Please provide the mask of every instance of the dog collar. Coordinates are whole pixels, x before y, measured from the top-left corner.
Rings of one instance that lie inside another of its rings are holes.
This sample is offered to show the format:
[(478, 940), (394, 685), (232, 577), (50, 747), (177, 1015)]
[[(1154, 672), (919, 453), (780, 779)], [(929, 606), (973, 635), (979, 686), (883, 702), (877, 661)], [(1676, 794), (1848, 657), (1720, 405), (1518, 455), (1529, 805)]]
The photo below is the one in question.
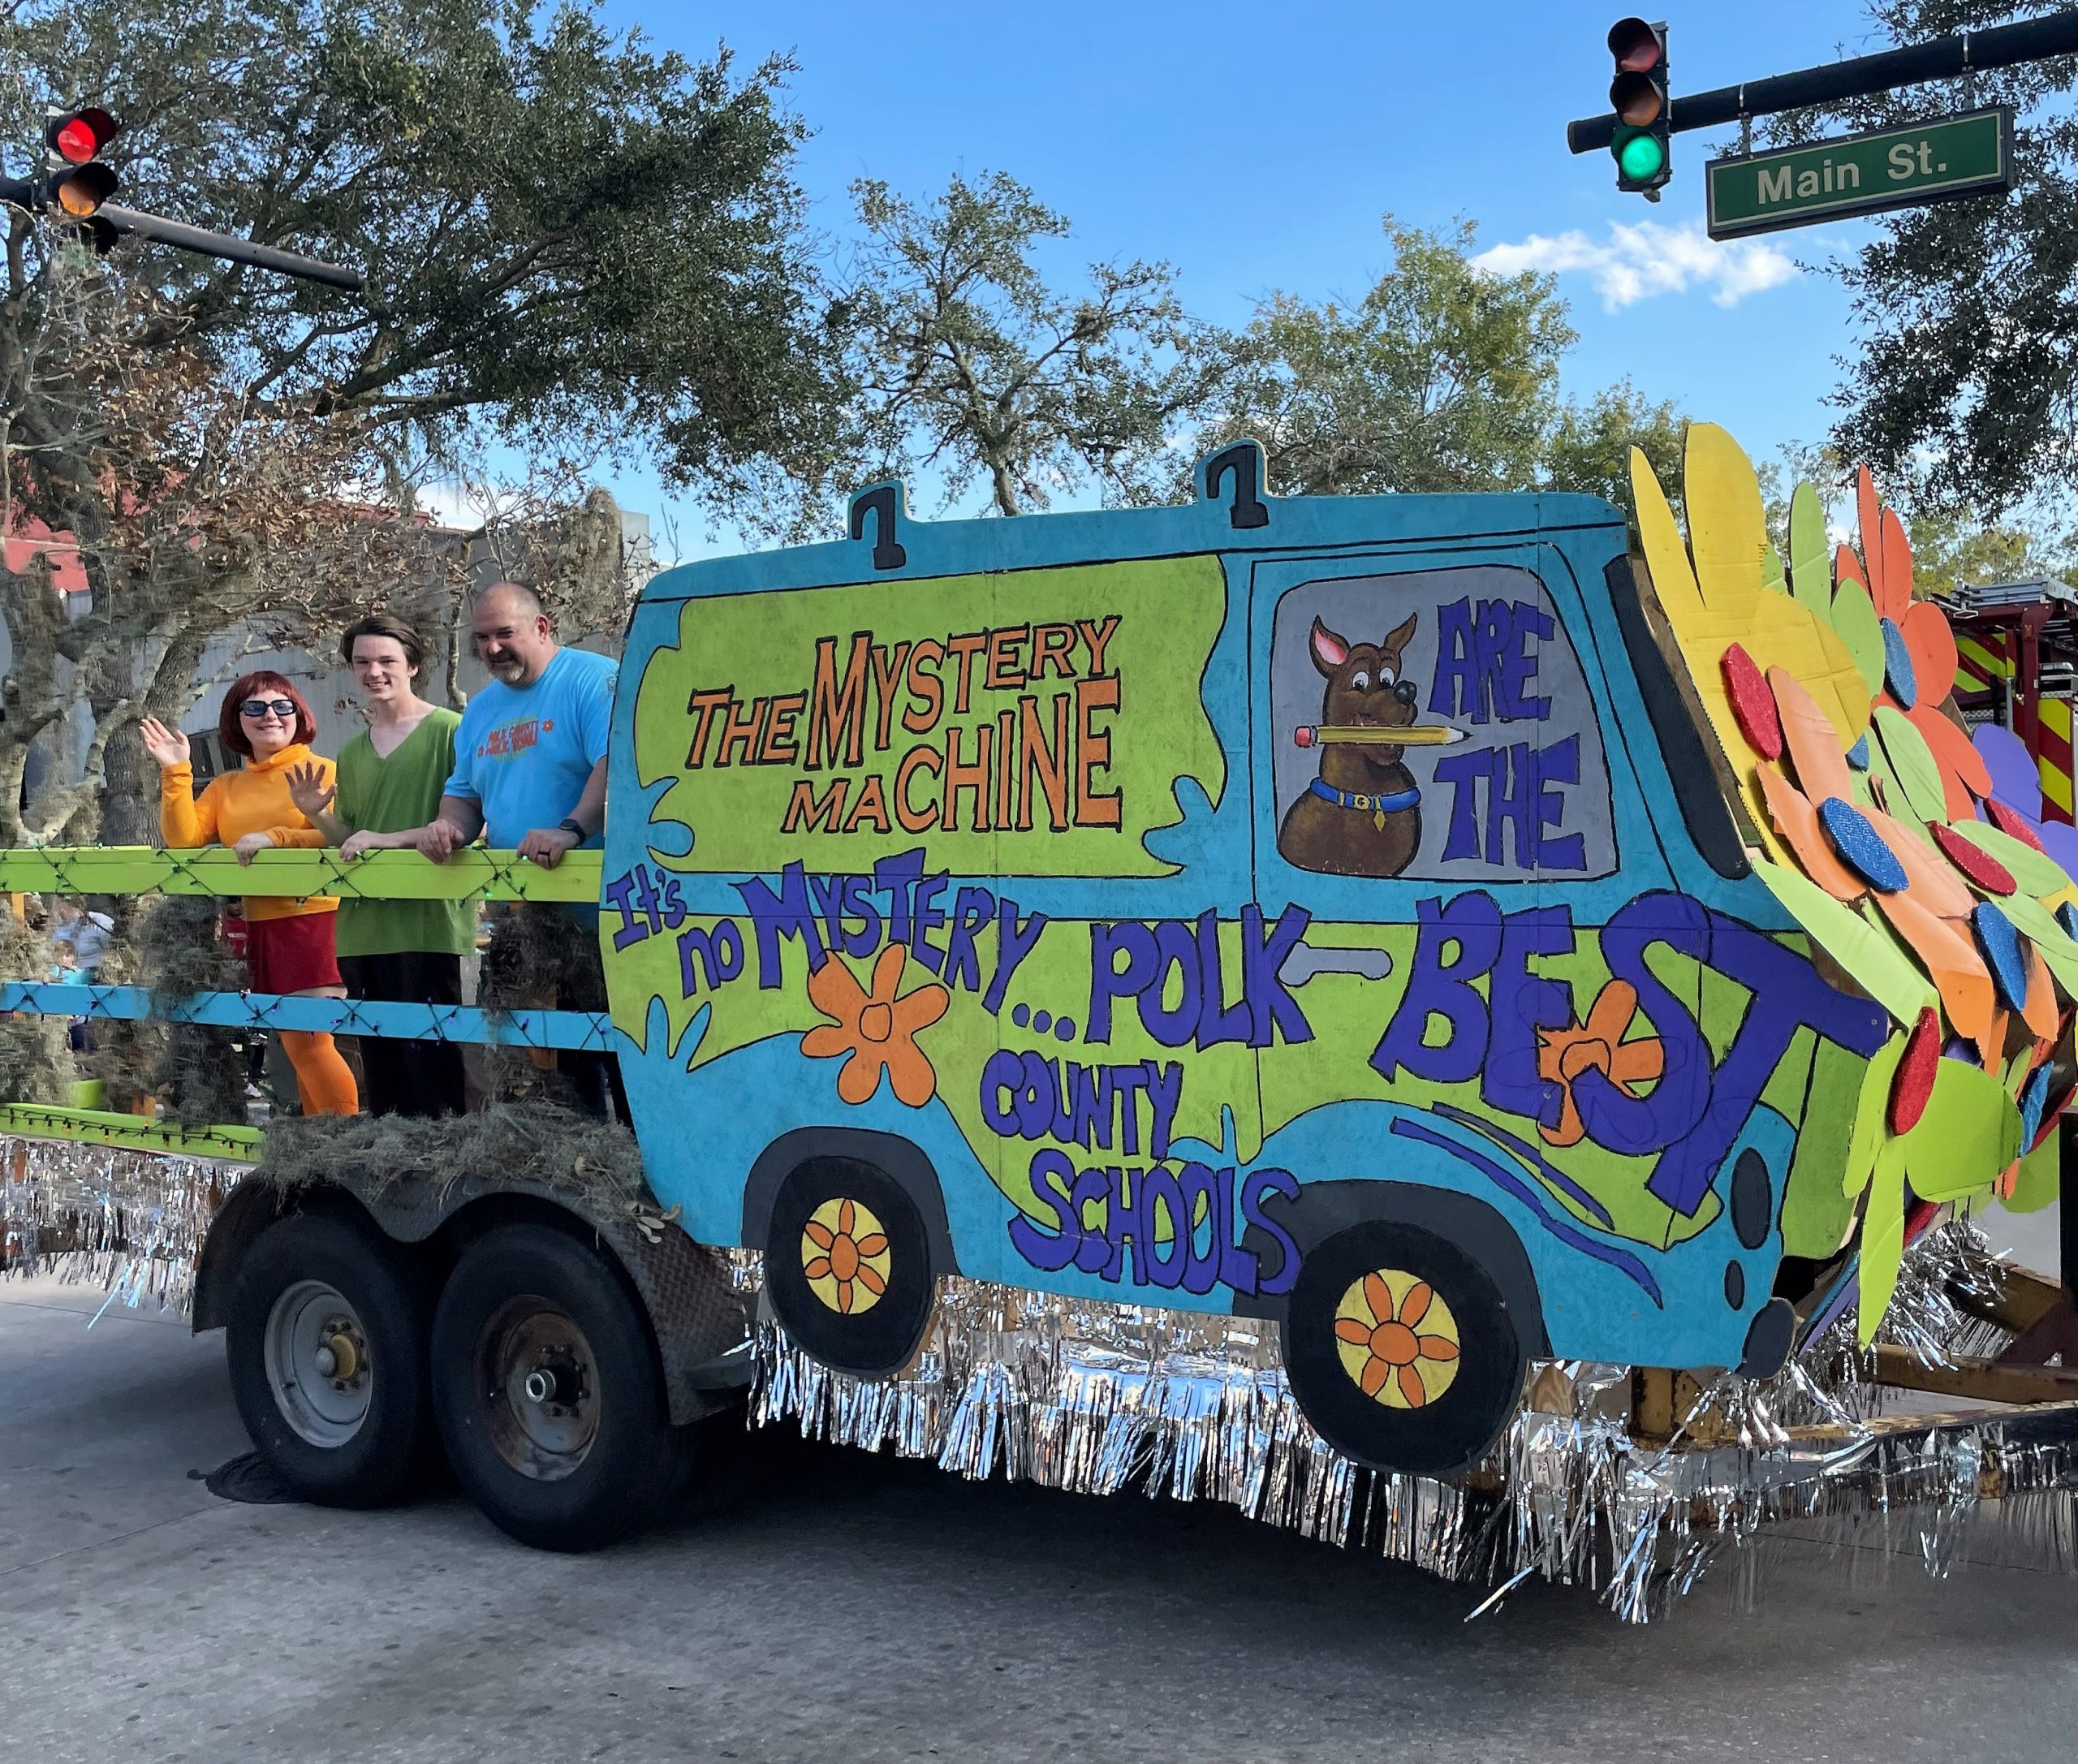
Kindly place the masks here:
[(1417, 807), (1421, 796), (1417, 787), (1389, 794), (1341, 791), (1317, 778), (1310, 783), (1312, 793), (1340, 807), (1383, 815), (1401, 812)]

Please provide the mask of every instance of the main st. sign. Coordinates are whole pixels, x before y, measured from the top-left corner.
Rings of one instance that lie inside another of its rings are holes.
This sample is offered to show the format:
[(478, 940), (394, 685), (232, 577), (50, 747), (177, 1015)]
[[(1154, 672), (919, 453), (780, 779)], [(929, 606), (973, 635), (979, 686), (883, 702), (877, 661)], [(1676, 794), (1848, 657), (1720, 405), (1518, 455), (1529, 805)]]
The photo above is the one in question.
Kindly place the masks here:
[(2012, 179), (2012, 111), (2000, 106), (1924, 123), (1887, 128), (1758, 155), (1731, 157), (1709, 161), (1705, 170), (1709, 237), (1725, 239), (2011, 188)]

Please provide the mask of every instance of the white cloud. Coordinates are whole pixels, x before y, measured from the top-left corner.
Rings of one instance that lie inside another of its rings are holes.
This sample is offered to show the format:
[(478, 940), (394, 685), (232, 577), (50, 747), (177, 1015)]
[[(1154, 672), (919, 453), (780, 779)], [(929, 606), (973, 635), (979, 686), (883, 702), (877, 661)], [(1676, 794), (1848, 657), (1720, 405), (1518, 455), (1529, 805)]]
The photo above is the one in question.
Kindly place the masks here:
[(1472, 258), (1474, 266), (1497, 274), (1515, 274), (1525, 270), (1589, 275), (1608, 312), (1660, 295), (1708, 288), (1715, 304), (1725, 307), (1793, 279), (1801, 273), (1797, 263), (1770, 244), (1752, 240), (1718, 243), (1709, 239), (1699, 222), (1675, 227), (1648, 221), (1630, 224), (1610, 222), (1607, 240), (1597, 242), (1577, 229), (1552, 236), (1533, 234), (1520, 243), (1499, 244)]

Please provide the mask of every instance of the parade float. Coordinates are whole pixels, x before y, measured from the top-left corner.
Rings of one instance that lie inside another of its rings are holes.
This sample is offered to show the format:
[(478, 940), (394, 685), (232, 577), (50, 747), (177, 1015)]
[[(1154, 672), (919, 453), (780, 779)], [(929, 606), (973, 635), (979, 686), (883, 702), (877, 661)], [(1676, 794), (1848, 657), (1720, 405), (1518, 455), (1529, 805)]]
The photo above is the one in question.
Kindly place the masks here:
[(614, 726), (606, 852), (546, 873), (481, 852), (457, 859), (71, 850), (0, 853), (0, 887), (75, 895), (396, 894), (596, 905), (605, 1011), (463, 1009), (13, 981), (6, 1011), (607, 1049), (618, 1055), (634, 1132), (503, 1111), (450, 1124), (310, 1120), (257, 1132), (18, 1103), (2, 1119), (8, 1253), (227, 1326), (233, 1387), (258, 1446), (304, 1494), (360, 1505), (399, 1497), (438, 1451), (492, 1519), (528, 1542), (584, 1548), (626, 1533), (678, 1487), (721, 1416), (1074, 1490), (1223, 1500), (1257, 1518), (1502, 1590), (1532, 1573), (1584, 1585), (1634, 1620), (1778, 1521), (1947, 1563), (1974, 1539), (2031, 1559), (2067, 1558), (2078, 1434), (2078, 1327), (2066, 1289), (1991, 1255), (1972, 1212), (2058, 1199), (2078, 986), (2078, 839), (2027, 735), (1958, 710), (1955, 636), (1865, 472), (1844, 544), (1809, 485), (1771, 534), (1753, 467), (1720, 429), (1691, 429), (1678, 519), (1641, 455), (1632, 459), (1640, 558), (1616, 508), (1579, 495), (1278, 498), (1250, 442), (1201, 463), (1191, 507), (939, 523), (912, 521), (895, 484), (854, 498), (847, 540), (682, 567), (648, 584), (628, 629)]

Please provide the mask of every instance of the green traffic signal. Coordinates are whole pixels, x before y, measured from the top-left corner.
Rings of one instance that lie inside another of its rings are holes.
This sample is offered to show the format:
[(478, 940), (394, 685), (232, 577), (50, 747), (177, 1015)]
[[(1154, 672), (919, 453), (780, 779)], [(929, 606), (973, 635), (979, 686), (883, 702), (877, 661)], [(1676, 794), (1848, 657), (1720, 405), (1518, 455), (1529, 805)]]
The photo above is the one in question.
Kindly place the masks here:
[(1607, 33), (1607, 45), (1615, 65), (1609, 97), (1616, 126), (1610, 145), (1619, 169), (1618, 189), (1658, 201), (1660, 188), (1671, 179), (1671, 97), (1669, 88), (1666, 27), (1636, 16), (1619, 19)]
[(1640, 132), (1623, 143), (1618, 152), (1618, 163), (1623, 176), (1627, 179), (1642, 183), (1657, 178), (1666, 165), (1666, 155), (1663, 144), (1654, 135)]

